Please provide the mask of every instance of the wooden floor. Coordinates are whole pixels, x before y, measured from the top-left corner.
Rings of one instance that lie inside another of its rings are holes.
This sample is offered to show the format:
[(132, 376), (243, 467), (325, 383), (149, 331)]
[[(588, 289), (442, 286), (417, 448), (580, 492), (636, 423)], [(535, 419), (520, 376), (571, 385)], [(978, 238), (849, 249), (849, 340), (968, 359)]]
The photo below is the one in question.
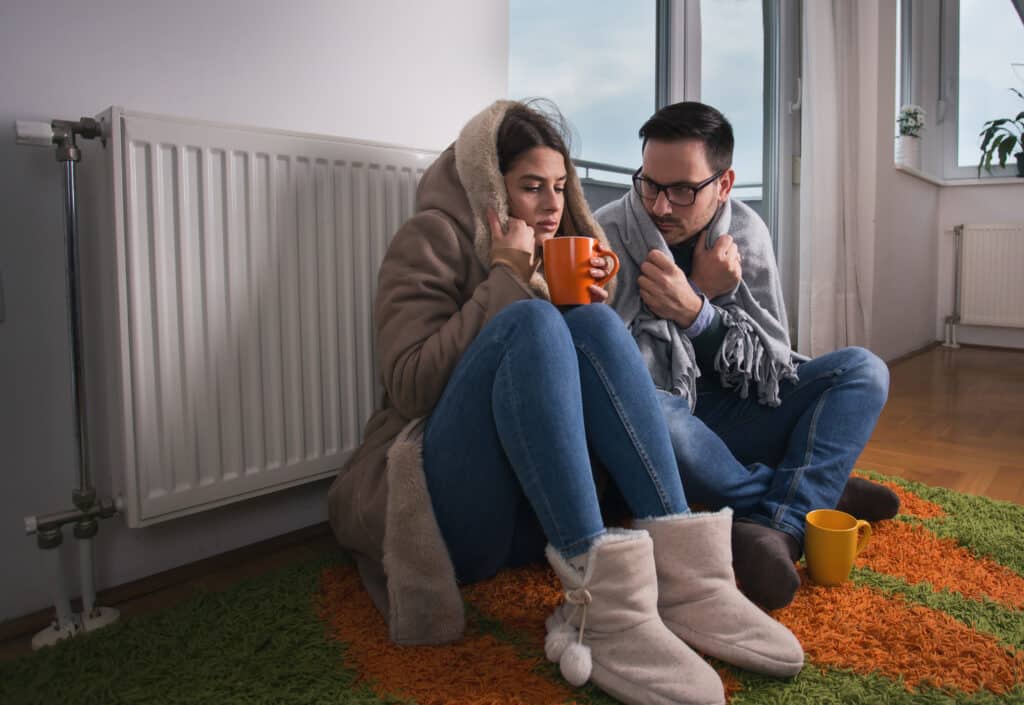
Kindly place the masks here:
[(859, 467), (972, 494), (1024, 504), (1024, 351), (966, 347), (955, 350), (938, 347), (892, 364), (889, 399), (871, 439), (857, 463)]
[[(939, 347), (892, 364), (889, 399), (872, 438), (856, 466), (965, 492), (1024, 504), (1024, 352), (967, 347), (952, 351)], [(98, 603), (118, 608), (125, 615), (140, 614), (168, 606), (201, 589), (216, 591), (240, 579), (304, 558), (334, 543), (325, 525), (321, 525), (100, 593)], [(30, 651), (31, 636), (52, 619), (52, 610), (48, 610), (0, 625), (0, 660)]]

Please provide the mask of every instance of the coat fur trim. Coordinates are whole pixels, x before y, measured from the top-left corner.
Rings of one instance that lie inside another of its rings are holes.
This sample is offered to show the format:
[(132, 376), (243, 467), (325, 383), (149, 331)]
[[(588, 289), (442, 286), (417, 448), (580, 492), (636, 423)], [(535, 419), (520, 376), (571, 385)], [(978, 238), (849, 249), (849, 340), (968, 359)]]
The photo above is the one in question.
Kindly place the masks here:
[(387, 455), (388, 488), (387, 525), (383, 548), (383, 567), (387, 576), (389, 628), (391, 641), (404, 645), (450, 642), (462, 636), (465, 624), (463, 601), (457, 585), (455, 572), (433, 512), (422, 464), (422, 439), (424, 418), (409, 423), (390, 446)]

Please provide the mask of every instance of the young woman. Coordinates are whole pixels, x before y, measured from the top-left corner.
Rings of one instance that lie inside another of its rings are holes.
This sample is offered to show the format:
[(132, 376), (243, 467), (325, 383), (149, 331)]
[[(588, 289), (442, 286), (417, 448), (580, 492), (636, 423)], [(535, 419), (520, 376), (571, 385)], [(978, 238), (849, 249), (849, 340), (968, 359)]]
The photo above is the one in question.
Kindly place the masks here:
[[(422, 178), (417, 193), (417, 213), (396, 233), (380, 269), (375, 307), (376, 355), (385, 390), (382, 408), (368, 421), (364, 443), (340, 472), (330, 491), (330, 520), (338, 540), (355, 555), (364, 583), (389, 623), (391, 639), (405, 645), (458, 639), (465, 623), (457, 584), (486, 579), (504, 568), (547, 557), (565, 587), (567, 602), (548, 619), (547, 654), (575, 686), (589, 679), (624, 702), (723, 703), (721, 679), (691, 647), (738, 665), (772, 675), (792, 675), (802, 668), (803, 650), (791, 633), (744, 598), (735, 587), (730, 554), (731, 511), (690, 514), (652, 382), (638, 350), (618, 316), (601, 302), (561, 311), (547, 301), (547, 288), (539, 268), (539, 244), (559, 233), (605, 237), (588, 210), (557, 121), (524, 104), (500, 100), (473, 118)], [(605, 528), (590, 454), (600, 461), (635, 519), (632, 530)], [(604, 301), (608, 294), (593, 286), (594, 301)], [(591, 263), (603, 275), (603, 258)]]

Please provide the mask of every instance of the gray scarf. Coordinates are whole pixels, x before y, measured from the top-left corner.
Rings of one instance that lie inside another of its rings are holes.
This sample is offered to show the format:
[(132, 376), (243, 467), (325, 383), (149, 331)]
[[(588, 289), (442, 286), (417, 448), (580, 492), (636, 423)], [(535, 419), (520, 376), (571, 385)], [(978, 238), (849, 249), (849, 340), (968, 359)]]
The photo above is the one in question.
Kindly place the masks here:
[[(743, 277), (736, 290), (712, 299), (727, 330), (713, 364), (723, 386), (736, 388), (742, 398), (748, 397), (751, 381), (756, 385), (758, 402), (771, 406), (779, 406), (779, 384), (784, 379), (797, 381), (795, 361), (802, 359), (791, 351), (781, 284), (767, 227), (756, 213), (741, 201), (732, 199), (724, 205), (721, 215), (708, 234), (707, 242), (710, 247), (721, 234), (728, 233), (734, 238), (742, 256)], [(621, 263), (616, 294), (611, 303), (630, 329), (658, 388), (688, 398), (692, 410), (696, 402), (695, 383), (700, 374), (691, 342), (676, 323), (657, 317), (643, 304), (637, 283), (641, 265), (653, 248), (673, 257), (663, 237), (648, 215), (638, 195), (631, 189), (624, 197), (603, 207), (595, 213)]]

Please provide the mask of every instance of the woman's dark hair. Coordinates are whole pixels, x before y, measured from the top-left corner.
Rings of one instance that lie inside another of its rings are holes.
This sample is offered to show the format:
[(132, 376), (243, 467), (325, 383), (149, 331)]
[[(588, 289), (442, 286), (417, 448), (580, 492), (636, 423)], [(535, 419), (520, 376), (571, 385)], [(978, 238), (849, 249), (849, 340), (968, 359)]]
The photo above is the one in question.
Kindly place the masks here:
[(552, 102), (542, 99), (536, 99), (525, 102), (515, 103), (508, 109), (497, 131), (496, 138), (496, 146), (500, 173), (505, 174), (521, 154), (537, 146), (545, 146), (553, 149), (562, 154), (568, 165), (571, 160), (569, 146), (569, 131), (566, 121)]
[(728, 120), (717, 109), (699, 102), (679, 102), (661, 108), (640, 128), (639, 132), (644, 148), (649, 140), (670, 141), (689, 139), (698, 139), (704, 144), (708, 161), (713, 171), (718, 172), (729, 168), (732, 163), (734, 140), (732, 128)]

